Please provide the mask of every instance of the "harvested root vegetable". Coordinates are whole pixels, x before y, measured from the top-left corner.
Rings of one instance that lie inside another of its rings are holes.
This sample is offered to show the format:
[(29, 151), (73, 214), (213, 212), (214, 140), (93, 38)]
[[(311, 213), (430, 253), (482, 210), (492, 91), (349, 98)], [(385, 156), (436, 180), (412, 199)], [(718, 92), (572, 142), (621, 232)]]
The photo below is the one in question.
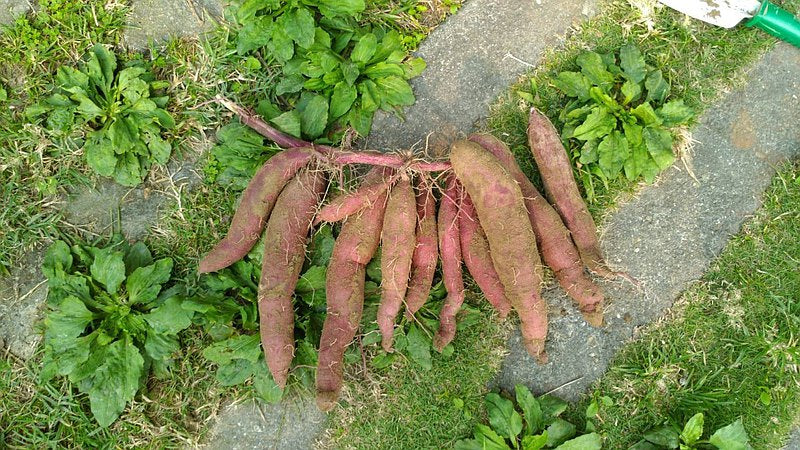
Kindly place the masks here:
[(338, 222), (376, 202), (383, 196), (396, 179), (395, 176), (383, 179), (379, 179), (376, 183), (363, 185), (358, 189), (352, 192), (340, 195), (333, 199), (320, 210), (315, 219), (315, 225), (322, 222)]
[(596, 225), (581, 196), (574, 178), (571, 163), (557, 131), (548, 118), (535, 108), (531, 108), (528, 129), (529, 144), (543, 181), (548, 196), (571, 233), (581, 259), (588, 269), (604, 277), (613, 277), (618, 275), (608, 269), (602, 257), (597, 235)]
[(461, 211), (459, 217), (460, 241), (463, 259), (466, 266), (473, 278), (480, 288), (486, 298), (498, 312), (501, 318), (505, 318), (511, 310), (511, 305), (505, 294), (502, 284), (492, 262), (488, 241), (479, 221), (472, 201), (469, 195), (464, 195), (461, 206)]
[(557, 212), (553, 208), (542, 196), (520, 168), (509, 148), (494, 136), (485, 134), (470, 135), (469, 140), (477, 143), (494, 155), (520, 186), (537, 242), (538, 249), (546, 265), (552, 269), (558, 282), (571, 298), (578, 303), (581, 312), (588, 323), (596, 327), (603, 326), (603, 292), (584, 272), (584, 266), (566, 228)]
[(278, 198), (266, 228), (262, 269), (259, 285), (258, 302), (261, 340), (266, 360), (275, 381), (281, 388), (285, 386), (294, 352), (294, 313), (292, 298), (305, 258), (305, 251), (312, 220), (321, 196), (326, 186), (325, 179), (320, 172), (302, 170), (286, 186)]
[(435, 273), (438, 260), (438, 241), (436, 219), (436, 202), (430, 182), (422, 179), (418, 185), (418, 190), (416, 196), (417, 223), (416, 228), (416, 244), (412, 258), (411, 274), (405, 300), (406, 310), (406, 315), (409, 319), (423, 306), (429, 295)]
[(453, 340), (456, 332), (456, 317), (464, 301), (464, 288), (461, 264), (462, 260), (458, 217), (462, 193), (462, 188), (454, 175), (450, 174), (446, 180), (445, 190), (441, 202), (437, 221), (440, 253), (442, 262), (442, 276), (447, 295), (440, 312), (440, 324), (433, 340), (433, 347), (440, 352)]
[(272, 209), (277, 199), (287, 182), (293, 178), (299, 169), (308, 164), (314, 151), (306, 148), (297, 148), (283, 151), (270, 158), (257, 172), (244, 191), (239, 205), (233, 218), (228, 233), (199, 263), (199, 274), (220, 270), (243, 258), (259, 239)]
[(381, 267), (382, 279), (381, 283), (382, 297), (377, 312), (377, 321), (382, 337), (382, 347), (387, 351), (391, 350), (393, 341), (394, 323), (405, 298), (408, 285), (413, 253), (415, 249), (415, 232), (417, 217), (415, 195), (409, 179), (405, 176), (397, 182), (390, 191), (385, 213), (381, 235)]
[[(384, 198), (380, 198), (373, 204), (360, 212), (349, 217), (344, 223), (334, 246), (326, 277), (327, 314), (321, 336), (316, 379), (317, 403), (320, 410), (327, 411), (332, 409), (338, 399), (342, 384), (342, 372), (343, 356), (346, 348), (354, 338), (358, 328), (363, 309), (366, 265), (373, 257), (379, 244), (386, 204), (385, 193)], [(373, 183), (391, 175), (391, 171), (380, 168), (374, 168), (367, 175), (363, 183)]]
[(536, 245), (536, 240), (519, 185), (506, 170), (497, 158), (477, 144), (469, 141), (458, 141), (451, 146), (450, 158), (455, 174), (474, 203), (477, 214), (488, 240), (492, 260), (508, 298), (520, 317), (522, 340), (529, 354), (542, 363), (546, 361), (545, 343), (547, 332), (547, 306), (540, 294), (542, 278), (541, 265)]

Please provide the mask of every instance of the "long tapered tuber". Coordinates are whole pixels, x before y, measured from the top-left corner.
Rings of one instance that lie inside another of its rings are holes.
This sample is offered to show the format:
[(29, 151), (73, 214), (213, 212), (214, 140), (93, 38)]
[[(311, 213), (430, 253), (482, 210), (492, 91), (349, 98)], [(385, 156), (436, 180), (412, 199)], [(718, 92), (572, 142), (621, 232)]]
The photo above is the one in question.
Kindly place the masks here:
[(382, 347), (387, 351), (391, 350), (393, 341), (394, 323), (406, 295), (415, 244), (415, 231), (417, 218), (415, 196), (410, 180), (406, 178), (399, 180), (390, 191), (385, 213), (381, 239), (381, 269), (382, 277), (381, 286), (382, 296), (377, 313), (377, 321), (382, 337)]
[(294, 351), (294, 314), (292, 298), (305, 258), (305, 251), (312, 220), (321, 196), (325, 189), (326, 182), (321, 172), (302, 170), (295, 178), (288, 183), (278, 198), (267, 225), (265, 234), (263, 260), (258, 296), (261, 341), (267, 363), (275, 381), (281, 388), (285, 386)]
[(546, 265), (552, 269), (559, 283), (571, 298), (576, 301), (587, 322), (594, 326), (601, 326), (603, 322), (603, 291), (584, 272), (584, 266), (566, 228), (557, 212), (553, 208), (542, 196), (520, 168), (509, 148), (494, 136), (486, 134), (474, 134), (469, 137), (470, 141), (476, 142), (495, 156), (519, 185), (524, 197), (526, 208), (536, 236), (538, 249)]
[(277, 199), (287, 182), (293, 178), (299, 169), (308, 164), (312, 156), (312, 151), (305, 148), (298, 148), (281, 152), (271, 158), (259, 169), (243, 192), (240, 203), (232, 220), (228, 233), (199, 263), (199, 272), (204, 273), (216, 271), (226, 267), (244, 257), (259, 239), (272, 209)]
[(446, 179), (445, 190), (441, 202), (437, 222), (439, 242), (439, 247), (442, 263), (442, 272), (443, 282), (447, 291), (447, 295), (440, 311), (440, 324), (433, 341), (434, 348), (441, 352), (445, 346), (453, 340), (456, 332), (456, 316), (464, 301), (464, 288), (462, 268), (462, 258), (459, 228), (459, 212), (462, 190), (455, 176), (451, 174)]
[(436, 270), (438, 259), (438, 240), (436, 220), (436, 202), (430, 181), (423, 178), (418, 184), (416, 198), (417, 223), (415, 237), (416, 244), (412, 258), (412, 263), (410, 279), (405, 301), (406, 307), (406, 316), (410, 318), (423, 306), (429, 295)]
[(396, 177), (390, 177), (369, 185), (363, 185), (354, 191), (340, 195), (334, 198), (320, 210), (315, 219), (315, 224), (322, 222), (338, 222), (376, 202), (379, 198), (384, 197), (384, 195), (391, 185), (396, 181)]
[(520, 318), (523, 343), (530, 354), (540, 362), (546, 362), (545, 343), (547, 332), (547, 307), (540, 294), (542, 278), (541, 266), (534, 234), (519, 186), (496, 157), (475, 143), (467, 141), (458, 141), (452, 145), (450, 157), (454, 172), (472, 199), (480, 221), (487, 236), (493, 263), (503, 285), (506, 294)]

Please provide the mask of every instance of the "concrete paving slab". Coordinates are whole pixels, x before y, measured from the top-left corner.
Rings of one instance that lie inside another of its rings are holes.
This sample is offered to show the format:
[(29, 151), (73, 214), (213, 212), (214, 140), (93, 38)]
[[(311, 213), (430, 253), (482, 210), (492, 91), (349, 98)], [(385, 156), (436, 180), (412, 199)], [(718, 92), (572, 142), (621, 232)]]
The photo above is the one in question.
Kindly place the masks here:
[(739, 231), (743, 221), (759, 207), (762, 195), (780, 162), (800, 155), (800, 50), (782, 43), (751, 68), (749, 82), (706, 111), (693, 133), (697, 142), (693, 154), (695, 181), (679, 165), (669, 169), (655, 185), (643, 188), (636, 198), (621, 206), (603, 225), (602, 247), (612, 267), (627, 271), (643, 284), (642, 293), (622, 283), (604, 283), (611, 304), (607, 311), (607, 325), (602, 329), (589, 328), (559, 289), (550, 289), (545, 295), (552, 313), (548, 343), (549, 363), (540, 367), (529, 357), (520, 343), (518, 332), (509, 339), (510, 352), (495, 383), (505, 389), (512, 389), (515, 384), (524, 383), (538, 393), (554, 390), (556, 395), (574, 401), (605, 372), (613, 357), (634, 334), (636, 329), (659, 317), (692, 282), (700, 278), (723, 249), (731, 236)]
[(558, 44), (572, 25), (594, 14), (596, 0), (469, 0), (461, 10), (436, 29), (421, 45), (417, 54), (426, 60), (427, 68), (420, 77), (411, 82), (417, 102), (404, 110), (405, 122), (393, 115), (379, 112), (375, 118), (371, 133), (366, 142), (368, 147), (378, 149), (407, 149), (421, 140), (423, 144), (428, 133), (435, 132), (428, 142), (434, 150), (445, 147), (459, 134), (471, 131), (475, 122), (487, 116), (491, 104), (521, 75), (538, 63), (544, 50)]
[(223, 0), (133, 0), (123, 39), (124, 44), (131, 49), (140, 50), (146, 49), (150, 41), (159, 42), (164, 41), (172, 37), (178, 37), (197, 36), (213, 28), (217, 22), (217, 18), (222, 17), (223, 5)]
[(12, 268), (9, 276), (0, 279), (0, 343), (20, 358), (27, 359), (33, 355), (41, 339), (41, 335), (36, 327), (42, 316), (44, 304), (47, 294), (46, 280), (41, 272), (41, 266), (44, 256), (44, 248), (39, 248), (26, 255), (17, 267)]
[(35, 1), (31, 0), (0, 0), (0, 26), (10, 24), (20, 15), (24, 14), (33, 9)]
[(264, 404), (255, 400), (229, 406), (221, 414), (213, 428), (211, 440), (202, 448), (209, 450), (245, 450), (256, 449), (301, 450), (312, 448), (314, 440), (324, 429), (327, 416), (317, 409), (313, 399), (303, 398), (294, 398), (275, 405)]

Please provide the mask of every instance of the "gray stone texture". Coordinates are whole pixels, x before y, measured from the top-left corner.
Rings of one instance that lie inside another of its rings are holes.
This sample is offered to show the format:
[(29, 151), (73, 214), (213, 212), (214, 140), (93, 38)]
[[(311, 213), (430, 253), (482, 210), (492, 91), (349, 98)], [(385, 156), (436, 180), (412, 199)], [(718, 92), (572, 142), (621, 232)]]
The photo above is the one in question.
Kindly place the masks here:
[(33, 355), (41, 339), (41, 335), (35, 326), (41, 317), (43, 307), (47, 294), (47, 285), (40, 269), (44, 254), (43, 249), (38, 249), (31, 252), (21, 261), (17, 267), (11, 269), (9, 276), (0, 279), (0, 351), (5, 347), (20, 358), (27, 359)]
[(0, 26), (12, 23), (19, 15), (26, 13), (32, 9), (36, 2), (32, 0), (0, 0)]
[(202, 448), (209, 450), (245, 450), (250, 449), (303, 450), (312, 448), (314, 440), (324, 429), (327, 416), (318, 410), (312, 399), (306, 398), (285, 399), (281, 404), (271, 405), (255, 401), (250, 401), (229, 406), (223, 411), (212, 429), (210, 441)]
[(800, 156), (800, 54), (800, 49), (782, 43), (751, 68), (749, 83), (729, 94), (705, 113), (692, 135), (698, 141), (692, 154), (696, 182), (680, 164), (666, 171), (655, 185), (645, 187), (633, 199), (622, 205), (603, 224), (602, 248), (611, 266), (627, 272), (642, 283), (640, 292), (625, 282), (608, 282), (603, 285), (610, 300), (605, 328), (594, 329), (587, 326), (559, 288), (548, 290), (545, 296), (552, 312), (548, 342), (549, 364), (539, 366), (524, 351), (517, 331), (509, 340), (510, 352), (496, 381), (503, 389), (512, 389), (516, 383), (524, 383), (538, 393), (554, 390), (556, 395), (573, 401), (602, 375), (617, 352), (635, 333), (636, 329), (659, 317), (692, 282), (699, 279), (723, 249), (731, 236), (739, 231), (743, 221), (759, 207), (762, 195), (781, 161)]
[(427, 68), (422, 76), (411, 82), (417, 101), (413, 106), (404, 109), (405, 122), (392, 114), (378, 113), (366, 143), (369, 148), (382, 149), (406, 149), (419, 142), (424, 146), (427, 134), (435, 132), (429, 140), (430, 149), (437, 151), (445, 147), (458, 135), (469, 132), (477, 121), (488, 116), (489, 107), (517, 78), (538, 63), (544, 50), (558, 44), (571, 25), (594, 13), (595, 0), (471, 0), (466, 2), (462, 9), (433, 32), (420, 46), (418, 54), (426, 60)]
[(172, 37), (194, 37), (212, 29), (222, 14), (223, 4), (222, 0), (133, 0), (123, 41), (127, 47), (137, 50), (146, 49), (151, 41), (156, 42), (162, 42)]

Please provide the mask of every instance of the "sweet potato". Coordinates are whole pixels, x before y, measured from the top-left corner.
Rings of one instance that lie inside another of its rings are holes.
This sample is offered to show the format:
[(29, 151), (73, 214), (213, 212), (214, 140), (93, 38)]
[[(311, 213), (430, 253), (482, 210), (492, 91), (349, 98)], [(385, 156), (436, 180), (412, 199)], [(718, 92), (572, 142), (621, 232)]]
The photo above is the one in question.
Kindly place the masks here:
[(570, 231), (582, 261), (588, 269), (601, 275), (608, 277), (617, 275), (607, 268), (602, 257), (597, 235), (596, 225), (581, 196), (574, 178), (571, 163), (557, 131), (547, 117), (535, 108), (531, 108), (529, 120), (528, 133), (529, 144), (543, 181), (548, 197)]
[(417, 218), (414, 192), (409, 179), (401, 178), (390, 191), (385, 213), (381, 235), (381, 266), (382, 280), (381, 284), (382, 296), (377, 313), (377, 321), (382, 337), (382, 347), (387, 351), (391, 350), (395, 320), (399, 312), (406, 294), (413, 255), (415, 247), (415, 227)]
[(315, 224), (325, 221), (328, 222), (337, 222), (359, 211), (373, 203), (383, 196), (395, 180), (395, 176), (383, 179), (378, 179), (376, 183), (368, 184), (364, 184), (353, 192), (342, 194), (334, 198), (319, 211), (315, 219)]
[(417, 221), (416, 230), (416, 246), (413, 253), (410, 279), (405, 299), (406, 315), (409, 319), (423, 306), (429, 295), (435, 273), (438, 260), (438, 241), (436, 219), (436, 202), (430, 182), (426, 180), (421, 180), (418, 185), (416, 200)]
[(584, 272), (584, 267), (569, 234), (560, 217), (550, 204), (546, 201), (519, 167), (513, 155), (506, 145), (495, 137), (487, 134), (475, 134), (470, 136), (469, 140), (477, 143), (496, 157), (520, 186), (537, 242), (538, 249), (545, 264), (551, 268), (559, 283), (571, 298), (576, 301), (587, 322), (594, 326), (601, 326), (603, 321), (603, 292)]
[(462, 254), (465, 265), (487, 299), (498, 312), (501, 318), (505, 318), (511, 310), (511, 305), (505, 294), (497, 273), (492, 262), (487, 238), (480, 224), (472, 201), (469, 195), (464, 195), (459, 216), (460, 240)]
[(296, 148), (282, 151), (271, 158), (258, 170), (244, 191), (231, 223), (228, 233), (199, 263), (199, 274), (220, 270), (243, 258), (259, 239), (272, 209), (279, 195), (288, 181), (294, 177), (298, 170), (307, 164), (312, 157), (314, 151), (307, 148)]
[[(380, 243), (380, 232), (384, 215), (388, 193), (385, 191), (372, 205), (349, 217), (348, 221), (353, 218), (362, 217), (356, 222), (361, 223), (365, 221), (377, 221), (377, 223), (370, 222), (368, 226), (377, 228), (377, 234), (341, 233), (337, 238), (337, 244), (348, 252), (347, 259), (365, 265), (372, 259)], [(373, 167), (364, 178), (362, 185), (372, 185), (388, 179), (395, 173), (392, 169), (384, 167)]]
[(326, 186), (324, 177), (318, 172), (302, 170), (286, 186), (278, 198), (266, 227), (263, 260), (258, 296), (261, 341), (267, 363), (275, 381), (281, 388), (285, 386), (294, 351), (294, 315), (292, 297), (304, 261), (308, 234), (317, 205)]
[(493, 263), (508, 298), (520, 317), (522, 340), (528, 352), (540, 362), (546, 362), (545, 344), (547, 329), (547, 306), (540, 294), (542, 271), (534, 234), (519, 186), (502, 165), (498, 159), (477, 144), (467, 141), (457, 141), (451, 147), (450, 159), (455, 173), (474, 203), (478, 217), (487, 237)]
[(464, 288), (461, 264), (462, 260), (458, 218), (462, 192), (462, 187), (451, 173), (447, 178), (444, 194), (441, 202), (437, 221), (440, 253), (442, 262), (442, 273), (447, 295), (440, 312), (440, 324), (433, 340), (433, 345), (435, 349), (441, 352), (445, 346), (453, 340), (456, 330), (456, 316), (464, 302)]
[[(321, 410), (328, 411), (336, 404), (342, 384), (342, 366), (345, 349), (353, 339), (357, 331), (363, 309), (366, 264), (373, 258), (379, 244), (386, 203), (385, 195), (370, 206), (346, 219), (336, 240), (326, 276), (327, 317), (324, 323), (321, 337), (316, 380), (317, 404)], [(374, 168), (365, 179), (364, 183), (371, 183), (390, 175), (392, 171), (381, 168)]]

